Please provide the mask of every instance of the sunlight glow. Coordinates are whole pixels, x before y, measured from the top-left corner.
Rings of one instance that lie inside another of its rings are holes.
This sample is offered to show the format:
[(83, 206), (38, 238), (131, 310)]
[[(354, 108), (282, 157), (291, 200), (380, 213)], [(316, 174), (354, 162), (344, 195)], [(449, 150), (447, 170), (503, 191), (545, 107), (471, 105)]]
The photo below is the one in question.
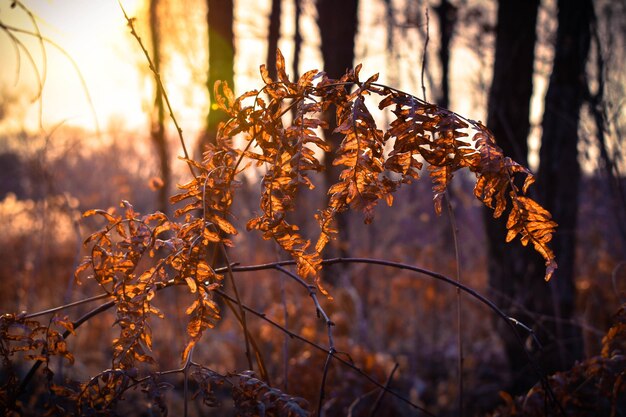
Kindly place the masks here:
[[(33, 0), (23, 2), (36, 16), (42, 34), (60, 46), (75, 62), (84, 78), (101, 127), (113, 120), (124, 120), (128, 127), (144, 126), (146, 118), (141, 109), (141, 85), (137, 70), (139, 55), (128, 40), (128, 31), (118, 2), (107, 0), (94, 0), (87, 2), (79, 0), (49, 1)], [(64, 122), (93, 130), (96, 124), (79, 77), (70, 60), (53, 45), (47, 42), (45, 59), (37, 40), (33, 36), (19, 35), (20, 39), (32, 54), (40, 74), (47, 69), (43, 98), (43, 123), (45, 128)], [(5, 70), (0, 73), (0, 81), (3, 91), (16, 92), (32, 91), (31, 97), (35, 95), (37, 88), (35, 72), (22, 51), (18, 58), (14, 46), (8, 36), (3, 32), (0, 36), (0, 59), (4, 64)], [(17, 8), (9, 9), (9, 1), (2, 1), (2, 19), (6, 24), (33, 31), (33, 26), (25, 13)], [(37, 106), (31, 106), (24, 120), (25, 128), (34, 129), (38, 126)], [(130, 12), (137, 8), (137, 0), (125, 0), (124, 5)], [(19, 70), (19, 78), (14, 74)]]

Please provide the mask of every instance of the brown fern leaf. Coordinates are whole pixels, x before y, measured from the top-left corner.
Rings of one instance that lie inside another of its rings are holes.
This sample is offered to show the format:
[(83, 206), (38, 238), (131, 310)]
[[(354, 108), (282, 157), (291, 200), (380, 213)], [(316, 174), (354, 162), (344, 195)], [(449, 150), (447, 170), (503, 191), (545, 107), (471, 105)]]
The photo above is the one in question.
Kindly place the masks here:
[[(190, 286), (191, 292), (196, 294), (196, 298), (192, 304), (186, 309), (186, 314), (191, 317), (187, 325), (187, 333), (190, 339), (185, 348), (182, 355), (182, 360), (186, 362), (193, 347), (200, 339), (205, 330), (213, 328), (215, 324), (220, 318), (219, 309), (216, 303), (212, 299), (211, 292), (221, 286), (217, 283), (206, 285), (201, 281), (188, 280), (188, 285)], [(195, 283), (200, 282), (200, 286)]]
[[(477, 176), (474, 195), (494, 212), (494, 217), (500, 217), (507, 207), (512, 207), (517, 213), (509, 228), (509, 236), (520, 235), (523, 245), (533, 241), (533, 246), (546, 260), (546, 278), (550, 277), (556, 266), (553, 254), (547, 245), (556, 226), (548, 216), (538, 216), (540, 206), (524, 195), (534, 179), (528, 170), (504, 155), (487, 129), (481, 123), (470, 120), (393, 88), (377, 84), (377, 74), (362, 83), (359, 79), (360, 65), (347, 71), (338, 81), (316, 71), (307, 72), (296, 83), (288, 80), (282, 55), (277, 51), (278, 77), (272, 81), (263, 65), (260, 72), (265, 85), (261, 91), (252, 91), (235, 99), (226, 85), (216, 84), (216, 93), (221, 87), (224, 97), (218, 102), (232, 117), (220, 129), (223, 139), (244, 132), (250, 141), (240, 155), (267, 167), (262, 180), (261, 213), (247, 223), (247, 228), (262, 231), (265, 239), (273, 239), (296, 260), (300, 275), (317, 277), (321, 261), (321, 252), (337, 232), (333, 225), (336, 214), (351, 209), (363, 212), (367, 224), (373, 220), (375, 207), (381, 198), (391, 205), (394, 191), (418, 178), (425, 161), (433, 184), (435, 210), (440, 214), (442, 198), (456, 171), (467, 168)], [(336, 107), (336, 132), (344, 137), (335, 154), (324, 156), (343, 168), (338, 181), (328, 188), (329, 201), (327, 207), (315, 215), (321, 230), (314, 249), (310, 249), (310, 241), (300, 234), (299, 228), (286, 220), (288, 213), (294, 210), (295, 198), (301, 185), (311, 189), (314, 185), (308, 174), (323, 169), (313, 149), (329, 152), (327, 144), (316, 135), (315, 130), (325, 125), (317, 116), (332, 105)], [(383, 96), (379, 104), (380, 109), (390, 108), (395, 117), (386, 132), (379, 130), (365, 103), (365, 97), (370, 94)], [(283, 115), (293, 107), (297, 111), (290, 126), (283, 126)], [(524, 185), (518, 189), (513, 180), (515, 176), (524, 176)], [(389, 143), (394, 145), (388, 156), (383, 153)], [(468, 130), (475, 131), (472, 140), (468, 139)], [(243, 103), (247, 99), (252, 99), (252, 105)]]
[[(258, 164), (266, 164), (267, 168), (262, 180), (263, 191), (261, 197), (260, 206), (262, 213), (248, 222), (247, 228), (262, 231), (264, 239), (273, 239), (296, 260), (299, 274), (304, 277), (316, 276), (322, 263), (318, 253), (309, 251), (310, 241), (301, 236), (296, 225), (290, 224), (287, 220), (287, 214), (295, 209), (295, 199), (301, 186), (314, 188), (307, 172), (319, 172), (324, 168), (315, 156), (314, 149), (318, 148), (324, 151), (329, 151), (328, 145), (315, 133), (315, 129), (324, 126), (324, 122), (314, 115), (321, 113), (322, 105), (306, 97), (312, 89), (312, 83), (319, 72), (311, 71), (304, 74), (296, 83), (290, 82), (284, 70), (284, 60), (279, 50), (277, 56), (278, 80), (274, 81), (268, 75), (264, 66), (261, 67), (261, 75), (266, 84), (262, 91), (270, 98), (268, 103), (256, 95), (252, 112), (248, 113), (245, 121), (240, 123), (248, 126), (249, 145), (243, 152), (244, 156), (257, 161)], [(285, 127), (281, 118), (288, 108), (296, 107), (295, 115), (291, 126)], [(289, 107), (283, 108), (282, 103), (285, 98), (295, 99)], [(223, 131), (222, 135), (231, 135), (232, 131)], [(256, 149), (250, 150), (254, 142)]]
[(382, 179), (382, 174), (384, 170), (384, 139), (382, 131), (378, 129), (372, 116), (365, 105), (363, 96), (358, 96), (354, 101), (352, 106), (344, 108), (339, 112), (338, 125), (335, 132), (342, 134), (344, 138), (337, 151), (332, 165), (342, 165), (346, 167), (340, 174), (340, 181), (329, 188), (328, 193), (330, 197), (328, 205), (332, 213), (339, 213), (348, 209), (348, 206), (365, 214), (365, 222), (370, 224), (373, 219), (375, 207), (379, 199), (385, 198), (389, 191)]
[[(2, 343), (1, 355), (5, 365), (10, 364), (13, 356), (19, 352), (23, 352), (25, 360), (48, 362), (52, 356), (64, 357), (70, 364), (74, 364), (74, 356), (69, 350), (62, 333), (65, 330), (74, 333), (73, 323), (66, 317), (55, 316), (43, 324), (36, 320), (25, 318), (25, 314), (2, 314), (0, 318), (0, 339)], [(4, 370), (9, 371), (6, 367)]]
[[(178, 228), (174, 249), (164, 262), (176, 271), (175, 281), (185, 283), (191, 293), (195, 295), (195, 299), (185, 312), (190, 316), (187, 328), (189, 339), (182, 355), (183, 361), (187, 360), (192, 348), (200, 339), (204, 331), (214, 327), (216, 321), (220, 319), (219, 308), (213, 300), (213, 291), (220, 287), (223, 277), (215, 272), (205, 259), (215, 245), (233, 245), (227, 235), (235, 235), (239, 232), (230, 221), (234, 192), (239, 183), (235, 178), (240, 160), (239, 153), (235, 151), (229, 140), (218, 133), (217, 143), (208, 145), (204, 154), (203, 164), (194, 164), (199, 171), (198, 175), (188, 183), (179, 187), (184, 191), (173, 197), (172, 202), (188, 201), (187, 205), (176, 211), (175, 215), (187, 217), (185, 223)], [(227, 101), (230, 105), (240, 108), (240, 99)], [(200, 212), (202, 216), (194, 219), (194, 212)], [(220, 133), (227, 129), (227, 125), (221, 125)]]
[(244, 415), (258, 415), (258, 410), (264, 410), (264, 414), (269, 416), (286, 417), (310, 417), (312, 412), (308, 411), (309, 405), (305, 399), (297, 397), (284, 393), (278, 389), (270, 386), (265, 382), (261, 380), (251, 371), (246, 371), (232, 376), (238, 379), (237, 383), (233, 384), (232, 397), (238, 411)]
[(157, 283), (166, 279), (163, 269), (151, 267), (144, 269), (141, 265), (144, 259), (153, 257), (159, 243), (157, 235), (174, 227), (163, 213), (158, 213), (142, 216), (135, 212), (131, 204), (122, 201), (123, 215), (117, 215), (98, 210), (87, 211), (84, 216), (100, 215), (107, 221), (106, 225), (86, 239), (86, 243), (92, 244), (91, 254), (78, 269), (78, 274), (91, 269), (94, 278), (102, 288), (116, 299), (116, 318), (115, 325), (120, 328), (119, 336), (113, 340), (113, 365), (124, 369), (133, 367), (135, 361), (153, 363), (149, 353), (152, 347), (152, 337), (149, 322), (151, 316), (162, 318), (162, 313), (152, 305)]
[(508, 242), (512, 240), (519, 234), (521, 243), (525, 246), (530, 242), (538, 253), (545, 259), (546, 265), (546, 270), (545, 281), (549, 280), (557, 267), (554, 254), (548, 245), (557, 226), (555, 222), (551, 220), (551, 214), (532, 199), (517, 195), (513, 192), (511, 192), (512, 207), (506, 225), (508, 231), (506, 239)]
[[(338, 106), (337, 111), (338, 118), (336, 132), (342, 134), (344, 138), (336, 152), (333, 165), (342, 165), (346, 168), (340, 173), (338, 182), (329, 187), (328, 193), (329, 197), (328, 206), (315, 216), (321, 229), (315, 248), (317, 252), (321, 253), (324, 247), (333, 237), (337, 231), (333, 226), (333, 220), (336, 214), (351, 209), (361, 211), (364, 215), (366, 224), (371, 223), (374, 217), (374, 210), (379, 200), (384, 198), (390, 206), (392, 202), (391, 192), (396, 188), (395, 183), (384, 176), (384, 146), (385, 142), (383, 133), (377, 126), (365, 103), (364, 95), (367, 90), (367, 84), (376, 80), (376, 76), (371, 78), (351, 95), (356, 98), (343, 100), (337, 95), (336, 102), (343, 102), (343, 106)], [(354, 73), (349, 73), (348, 76), (358, 76), (358, 66)]]
[(440, 120), (440, 116), (436, 114), (437, 107), (431, 104), (423, 102), (412, 96), (395, 90), (385, 91), (387, 95), (379, 104), (380, 109), (395, 105), (392, 111), (396, 118), (391, 123), (389, 128), (385, 134), (387, 141), (394, 139), (394, 146), (385, 162), (385, 169), (401, 175), (399, 183), (409, 183), (414, 179), (419, 179), (419, 171), (424, 167), (418, 158), (422, 159), (421, 152), (424, 147), (430, 146), (435, 128)]
[(439, 109), (436, 114), (439, 118), (439, 121), (435, 127), (436, 134), (433, 133), (428, 147), (424, 146), (420, 147), (421, 154), (430, 165), (429, 170), (433, 185), (435, 211), (440, 215), (442, 211), (441, 205), (443, 197), (451, 180), (456, 171), (471, 165), (472, 157), (476, 152), (469, 142), (462, 140), (468, 134), (459, 130), (469, 128), (468, 124), (452, 113), (442, 109)]
[(528, 187), (534, 180), (531, 172), (508, 157), (504, 156), (502, 149), (497, 146), (493, 138), (487, 128), (479, 124), (480, 130), (474, 135), (473, 139), (478, 152), (478, 157), (473, 159), (470, 168), (477, 176), (477, 182), (474, 189), (475, 196), (487, 206), (494, 209), (494, 218), (500, 217), (507, 206), (506, 200), (509, 188), (512, 186), (515, 192), (519, 191), (513, 182), (512, 176), (516, 173), (520, 173), (526, 177), (522, 191), (524, 194)]
[(126, 371), (117, 369), (109, 369), (102, 372), (89, 380), (89, 382), (81, 384), (80, 392), (77, 398), (77, 406), (81, 415), (92, 415), (102, 413), (102, 410), (114, 410), (118, 402), (123, 398), (123, 394), (129, 387), (132, 382)]
[[(531, 241), (535, 250), (544, 258), (546, 267), (545, 280), (549, 280), (557, 267), (554, 254), (548, 245), (558, 225), (552, 220), (550, 213), (529, 197), (523, 196), (534, 181), (534, 177), (531, 172), (503, 154), (502, 149), (497, 146), (490, 132), (482, 124), (477, 123), (475, 127), (478, 132), (473, 136), (480, 157), (473, 161), (470, 168), (478, 176), (474, 191), (475, 196), (487, 206), (494, 209), (494, 218), (500, 217), (508, 205), (507, 198), (511, 203), (511, 211), (507, 220), (507, 242), (512, 241), (519, 233), (521, 242), (525, 246)], [(512, 177), (516, 174), (524, 175), (524, 182), (521, 191), (515, 184)]]

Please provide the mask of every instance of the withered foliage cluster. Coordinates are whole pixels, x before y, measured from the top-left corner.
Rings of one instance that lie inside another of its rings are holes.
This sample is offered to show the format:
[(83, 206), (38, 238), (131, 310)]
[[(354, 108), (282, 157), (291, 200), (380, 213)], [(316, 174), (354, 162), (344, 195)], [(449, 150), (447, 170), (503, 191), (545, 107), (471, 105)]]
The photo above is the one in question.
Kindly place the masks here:
[[(363, 212), (367, 224), (373, 220), (375, 207), (381, 199), (392, 205), (394, 192), (402, 185), (419, 179), (424, 163), (433, 182), (434, 203), (437, 213), (441, 213), (443, 196), (456, 171), (466, 168), (476, 176), (474, 194), (478, 200), (494, 210), (494, 217), (499, 218), (509, 206), (507, 242), (519, 235), (523, 245), (531, 243), (546, 261), (545, 280), (550, 279), (556, 267), (554, 255), (548, 244), (557, 225), (545, 209), (525, 195), (534, 178), (531, 172), (505, 155), (485, 126), (399, 90), (376, 83), (378, 74), (362, 82), (359, 77), (360, 65), (337, 80), (315, 70), (307, 72), (296, 82), (291, 82), (286, 74), (284, 60), (279, 51), (277, 55), (277, 80), (271, 80), (263, 66), (261, 72), (265, 86), (259, 91), (250, 91), (235, 99), (227, 85), (219, 83), (214, 88), (219, 104), (232, 118), (221, 127), (218, 136), (225, 147), (236, 134), (243, 133), (247, 144), (241, 155), (267, 167), (262, 179), (261, 215), (249, 221), (248, 228), (263, 231), (265, 239), (273, 239), (296, 260), (301, 277), (319, 277), (323, 248), (337, 233), (332, 221), (337, 214), (350, 209)], [(323, 152), (323, 158), (332, 158), (332, 164), (343, 169), (336, 184), (327, 184), (328, 206), (315, 215), (320, 227), (320, 233), (314, 246), (300, 234), (298, 226), (289, 223), (287, 213), (296, 210), (295, 201), (299, 186), (314, 188), (310, 173), (322, 171), (323, 166), (316, 154), (316, 150)], [(319, 128), (327, 125), (320, 114), (335, 105), (337, 132), (344, 138), (335, 152), (331, 152), (330, 144), (319, 136)], [(395, 117), (386, 130), (380, 129), (365, 101), (372, 96), (380, 96), (379, 109), (390, 108)], [(286, 125), (284, 115), (291, 108), (295, 109), (293, 120)], [(514, 180), (517, 174), (525, 178), (520, 189)]]
[[(262, 65), (263, 88), (235, 97), (228, 85), (219, 82), (214, 86), (219, 105), (231, 118), (220, 126), (216, 143), (208, 146), (202, 161), (186, 160), (193, 176), (170, 201), (181, 206), (172, 219), (160, 212), (140, 216), (127, 201), (118, 212), (91, 209), (84, 216), (100, 216), (105, 224), (84, 241), (90, 253), (76, 270), (76, 280), (94, 279), (106, 293), (114, 310), (118, 335), (113, 341), (110, 368), (86, 382), (61, 386), (49, 379), (50, 398), (64, 398), (49, 408), (51, 414), (69, 410), (79, 414), (113, 411), (125, 391), (139, 386), (163, 409), (161, 386), (155, 373), (144, 375), (138, 370), (153, 363), (151, 320), (164, 317), (153, 303), (162, 288), (177, 285), (186, 287), (194, 299), (187, 309), (187, 339), (181, 349), (184, 366), (190, 366), (194, 344), (221, 318), (216, 298), (225, 276), (232, 273), (225, 248), (232, 245), (232, 237), (238, 233), (232, 222), (232, 205), (238, 183), (237, 176), (249, 168), (261, 175), (260, 212), (247, 222), (247, 228), (261, 231), (265, 239), (274, 240), (296, 263), (298, 276), (326, 293), (320, 278), (324, 248), (337, 235), (334, 219), (340, 213), (350, 210), (362, 212), (366, 223), (373, 222), (376, 204), (381, 200), (392, 206), (395, 190), (426, 175), (432, 179), (435, 211), (442, 212), (442, 199), (455, 173), (464, 168), (475, 175), (474, 196), (501, 217), (508, 207), (507, 242), (519, 236), (523, 245), (531, 244), (546, 261), (545, 279), (549, 279), (557, 265), (548, 244), (556, 227), (549, 213), (525, 193), (534, 180), (530, 171), (504, 155), (485, 126), (396, 89), (377, 83), (377, 74), (361, 82), (359, 65), (337, 80), (313, 69), (294, 82), (288, 79), (282, 54), (277, 54), (277, 80), (272, 80)], [(55, 319), (46, 325), (19, 315), (3, 315), (0, 328), (0, 345), (4, 369), (13, 370), (15, 360), (35, 361), (34, 371), (43, 364), (47, 373), (53, 373), (47, 365), (54, 354), (73, 360), (63, 341), (75, 327), (68, 319)], [(231, 379), (233, 400), (242, 410), (263, 408), (270, 415), (308, 415), (306, 403), (283, 394), (250, 374), (241, 373)], [(343, 169), (336, 184), (327, 184), (327, 205), (314, 215), (320, 231), (314, 240), (303, 236), (298, 225), (291, 223), (289, 213), (299, 210), (296, 198), (301, 189), (314, 188), (315, 173), (324, 170), (323, 157)], [(16, 372), (9, 372), (0, 390), (0, 404), (4, 410), (20, 411), (24, 385), (30, 375), (20, 381)], [(336, 132), (344, 139), (335, 151), (320, 132), (327, 125), (321, 115), (330, 108), (335, 108)], [(371, 102), (394, 115), (388, 128), (380, 128), (370, 110)], [(200, 378), (205, 404), (212, 405), (210, 379)], [(237, 316), (246, 332), (241, 304)], [(54, 326), (67, 329), (63, 335)], [(524, 181), (518, 188), (517, 175)], [(218, 266), (214, 259), (226, 259)]]

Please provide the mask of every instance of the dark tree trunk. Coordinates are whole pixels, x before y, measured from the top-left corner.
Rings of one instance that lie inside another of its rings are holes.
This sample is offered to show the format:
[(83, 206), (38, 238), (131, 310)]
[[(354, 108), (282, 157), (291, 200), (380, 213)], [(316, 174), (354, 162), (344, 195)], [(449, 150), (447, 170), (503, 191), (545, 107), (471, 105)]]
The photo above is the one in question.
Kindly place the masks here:
[[(324, 71), (332, 78), (340, 78), (348, 69), (353, 68), (355, 39), (357, 28), (358, 14), (358, 0), (335, 1), (331, 0), (317, 0), (318, 22), (321, 35), (321, 49), (324, 62)], [(347, 256), (347, 246), (349, 241), (348, 220), (344, 213), (337, 216), (338, 237), (334, 244), (329, 246), (327, 250), (327, 257)], [(324, 130), (324, 135), (329, 141), (334, 153), (342, 139), (341, 135), (332, 132), (336, 129), (335, 116), (335, 107), (330, 107), (323, 117), (328, 123), (328, 128)], [(325, 161), (325, 176), (327, 187), (337, 182), (341, 169), (332, 165), (332, 161), (328, 157)]]
[[(234, 35), (233, 31), (234, 17), (234, 7), (233, 0), (207, 0), (207, 13), (208, 37), (209, 45), (208, 50), (209, 54), (207, 86), (210, 98), (205, 130), (198, 144), (198, 154), (202, 155), (204, 148), (207, 144), (216, 143), (217, 130), (220, 123), (227, 119), (226, 113), (219, 109), (215, 100), (214, 85), (217, 80), (226, 81), (230, 88), (234, 90)], [(225, 247), (217, 244), (208, 249), (208, 259), (212, 267), (218, 267), (226, 264)]]
[[(559, 226), (552, 243), (559, 267), (550, 283), (543, 282), (543, 262), (528, 248), (523, 248), (518, 245), (504, 245), (504, 218), (498, 222), (488, 221), (490, 286), (493, 290), (493, 299), (511, 316), (532, 326), (543, 345), (541, 352), (535, 347), (534, 354), (545, 372), (550, 373), (571, 367), (575, 360), (582, 356), (582, 341), (579, 328), (570, 324), (575, 304), (574, 267), (575, 236), (580, 172), (577, 153), (579, 112), (584, 97), (585, 65), (589, 48), (589, 20), (592, 14), (591, 0), (558, 0), (558, 26), (554, 64), (546, 97), (539, 173), (536, 188), (539, 202), (552, 213)], [(499, 9), (494, 78), (490, 97), (488, 123), (504, 152), (523, 164), (527, 163), (528, 108), (532, 87), (532, 67), (535, 33), (537, 2), (502, 0)], [(521, 345), (502, 328), (502, 335), (513, 376), (511, 391), (518, 393), (528, 389), (537, 379), (530, 369)]]
[(450, 44), (452, 39), (457, 18), (457, 8), (447, 0), (442, 0), (439, 6), (435, 8), (438, 17), (440, 28), (440, 41), (439, 58), (442, 70), (441, 89), (441, 96), (438, 101), (439, 105), (445, 108), (449, 108), (449, 99), (450, 95), (449, 86), (449, 73), (450, 51)]
[(272, 79), (276, 79), (277, 72), (276, 65), (276, 54), (280, 37), (281, 15), (281, 0), (272, 0), (269, 22), (268, 39), (267, 62), (267, 69), (269, 74)]
[[(158, 190), (158, 210), (167, 214), (169, 210), (169, 189), (171, 173), (170, 174), (169, 155), (165, 132), (165, 117), (163, 96), (163, 92), (159, 83), (155, 81), (155, 94), (154, 111), (151, 120), (151, 137), (158, 155), (160, 167), (160, 176), (163, 183)], [(149, 24), (152, 48), (152, 58), (154, 65), (155, 72), (160, 76), (161, 64), (161, 42), (158, 15), (159, 0), (150, 0), (149, 9)]]
[[(294, 48), (293, 71), (293, 75), (294, 79), (299, 79), (299, 73), (300, 55), (302, 43), (302, 38), (300, 26), (300, 20), (302, 9), (301, 0), (294, 0), (295, 11), (294, 18)], [(294, 112), (295, 115), (295, 109)]]
[(580, 110), (586, 93), (585, 70), (590, 43), (590, 26), (593, 9), (592, 0), (558, 0), (558, 27), (553, 68), (545, 101), (545, 108), (542, 126), (543, 130), (538, 183), (542, 204), (551, 212), (559, 227), (552, 243), (559, 267), (550, 283), (553, 296), (552, 313), (555, 319), (552, 327), (556, 340), (546, 347), (546, 360), (544, 366), (550, 371), (570, 368), (577, 359), (582, 357), (582, 341), (580, 328), (571, 324), (575, 306), (575, 273), (574, 269), (580, 171), (577, 148)]
[(226, 114), (217, 108), (213, 90), (214, 83), (218, 80), (226, 81), (231, 89), (234, 89), (234, 46), (233, 23), (234, 18), (233, 9), (233, 0), (207, 0), (208, 11), (207, 18), (209, 37), (209, 64), (207, 84), (210, 99), (205, 131), (200, 141), (198, 151), (202, 153), (205, 143), (215, 143), (218, 124), (226, 119)]
[[(493, 80), (489, 96), (488, 117), (487, 124), (506, 154), (522, 164), (527, 165), (528, 144), (527, 139), (530, 129), (529, 114), (532, 85), (537, 13), (540, 0), (499, 0)], [(549, 297), (549, 290), (543, 281), (543, 265), (530, 248), (524, 248), (519, 243), (505, 244), (507, 212), (498, 220), (492, 219), (493, 211), (488, 208), (485, 212), (485, 222), (488, 239), (488, 258), (489, 280), (493, 300), (511, 316), (530, 325), (536, 318), (526, 310), (536, 297)], [(502, 338), (513, 377), (511, 390), (518, 393), (527, 389), (537, 378), (529, 370), (525, 354), (516, 337), (507, 329), (505, 324), (495, 321)]]

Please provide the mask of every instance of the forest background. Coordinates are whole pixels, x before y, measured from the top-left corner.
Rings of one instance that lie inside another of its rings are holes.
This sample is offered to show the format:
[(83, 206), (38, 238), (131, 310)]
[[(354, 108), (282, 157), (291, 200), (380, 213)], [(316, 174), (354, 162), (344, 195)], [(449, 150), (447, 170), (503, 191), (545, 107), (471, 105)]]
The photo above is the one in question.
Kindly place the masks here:
[[(483, 120), (507, 155), (532, 169), (537, 178), (533, 196), (551, 212), (559, 227), (552, 243), (559, 266), (549, 283), (543, 280), (545, 265), (540, 256), (516, 242), (505, 243), (505, 219), (499, 222), (472, 197), (471, 173), (459, 172), (445, 195), (450, 208), (436, 216), (427, 177), (399, 191), (391, 207), (377, 207), (376, 221), (365, 226), (361, 215), (338, 216), (339, 238), (327, 249), (326, 256), (382, 259), (422, 267), (456, 279), (492, 300), (505, 313), (535, 331), (524, 335), (526, 345), (546, 373), (571, 370), (575, 363), (605, 355), (603, 340), (625, 300), (626, 204), (623, 143), (624, 127), (626, 7), (620, 0), (505, 1), (275, 0), (262, 2), (214, 0), (123, 2), (165, 88), (158, 86), (117, 2), (0, 2), (0, 54), (2, 58), (0, 112), (0, 304), (2, 313), (40, 311), (100, 294), (94, 280), (77, 286), (73, 274), (86, 252), (81, 243), (99, 224), (80, 214), (94, 208), (110, 209), (128, 199), (139, 213), (174, 213), (168, 199), (189, 176), (164, 98), (165, 90), (192, 154), (198, 157), (225, 117), (212, 93), (215, 80), (227, 80), (237, 95), (261, 85), (258, 66), (265, 62), (270, 77), (276, 78), (276, 49), (283, 52), (291, 79), (315, 67), (336, 79), (361, 62), (364, 78), (379, 72), (379, 81), (476, 120)], [(403, 272), (362, 264), (341, 264), (323, 271), (323, 280), (333, 298), (320, 300), (334, 323), (334, 338), (357, 366), (435, 414), (484, 414), (515, 400), (503, 392), (522, 395), (538, 381), (522, 347), (502, 323), (474, 301), (459, 297), (454, 287)], [(269, 323), (251, 321), (250, 330), (266, 354), (273, 385), (316, 405), (322, 377), (327, 375), (324, 355), (289, 339)], [(302, 292), (272, 271), (241, 275), (239, 291), (243, 303), (287, 325), (290, 330), (323, 345), (327, 332)], [(393, 399), (377, 400), (371, 382), (337, 366), (326, 387), (325, 415), (360, 415), (379, 408), (392, 415), (412, 415)], [(77, 360), (72, 367), (59, 366), (57, 377), (83, 379), (105, 370), (114, 333), (114, 315), (101, 314), (67, 341)], [(221, 374), (247, 369), (244, 338), (234, 315), (226, 311), (219, 325), (203, 337), (194, 359)], [(184, 338), (188, 295), (172, 291), (163, 309), (174, 322), (153, 324), (158, 369), (177, 369)], [(279, 248), (252, 231), (238, 234), (228, 256), (245, 266), (286, 259)], [(242, 216), (233, 222), (242, 231), (245, 220), (258, 211), (259, 172), (246, 175), (235, 204)], [(181, 378), (172, 375), (169, 408), (182, 407)], [(326, 199), (324, 188), (302, 196), (301, 207), (320, 207)], [(81, 304), (66, 312), (74, 319), (94, 307)], [(316, 227), (313, 220), (294, 212), (306, 231)], [(339, 173), (329, 164), (321, 180), (328, 183)], [(382, 112), (375, 117), (383, 127), (390, 117)], [(333, 143), (337, 140), (330, 127), (323, 134)]]

